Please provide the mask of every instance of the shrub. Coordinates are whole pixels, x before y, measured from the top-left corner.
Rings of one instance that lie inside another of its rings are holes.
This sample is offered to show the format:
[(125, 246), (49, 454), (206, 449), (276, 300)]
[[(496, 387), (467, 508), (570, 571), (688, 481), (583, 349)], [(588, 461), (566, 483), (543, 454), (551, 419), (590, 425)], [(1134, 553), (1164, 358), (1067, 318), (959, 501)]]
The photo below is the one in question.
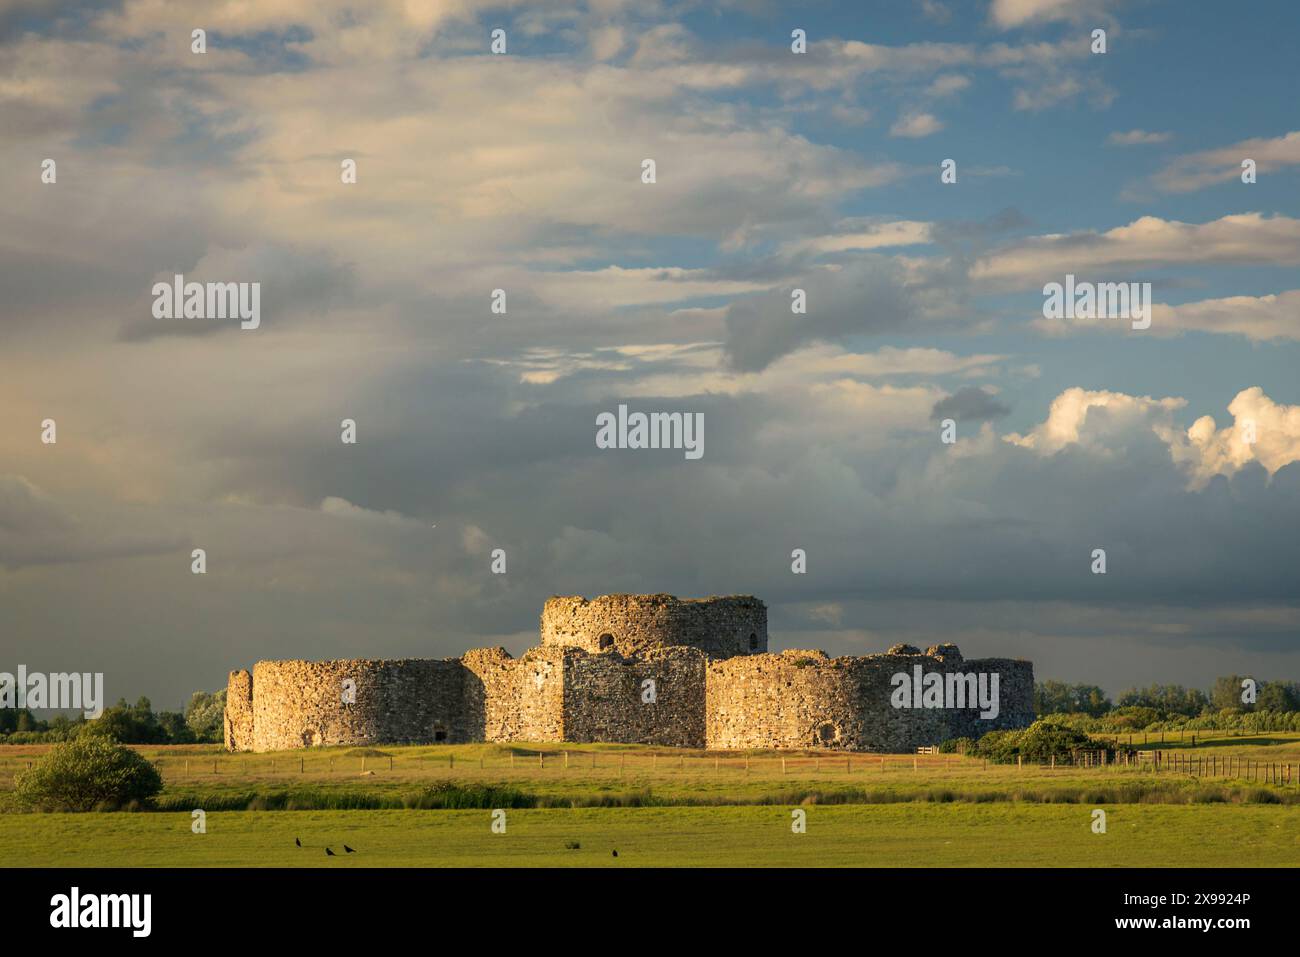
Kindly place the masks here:
[(17, 775), (15, 781), (15, 798), (23, 806), (42, 811), (88, 811), (100, 809), (110, 810), (151, 801), (162, 789), (162, 778), (154, 765), (131, 749), (101, 735), (84, 735), (54, 747), (36, 766)]
[(1046, 719), (1040, 719), (1024, 730), (992, 731), (981, 737), (974, 748), (974, 754), (996, 762), (1014, 761), (1019, 754), (1029, 761), (1047, 761), (1054, 757), (1061, 759), (1070, 758), (1076, 750), (1098, 748), (1085, 733)]

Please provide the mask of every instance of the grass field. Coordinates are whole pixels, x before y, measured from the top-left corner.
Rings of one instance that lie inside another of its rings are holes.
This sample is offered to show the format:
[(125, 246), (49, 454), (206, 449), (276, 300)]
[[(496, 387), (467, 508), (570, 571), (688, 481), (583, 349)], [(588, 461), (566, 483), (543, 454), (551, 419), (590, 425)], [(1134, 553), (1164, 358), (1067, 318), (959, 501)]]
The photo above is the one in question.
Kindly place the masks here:
[[(807, 807), (807, 833), (791, 833), (791, 809), (774, 807), (589, 808), (506, 811), (506, 834), (492, 834), (490, 811), (388, 811), (216, 812), (206, 815), (207, 834), (192, 834), (189, 813), (0, 815), (0, 840), (8, 866), (371, 866), (625, 866), (959, 866), (1292, 866), (1300, 863), (1300, 808), (1273, 806), (1119, 806), (1108, 809), (1107, 834), (1092, 833), (1091, 809), (1082, 806), (1005, 804), (910, 804)], [(326, 844), (339, 855), (327, 858)], [(344, 842), (358, 851), (344, 854)]]
[[(986, 766), (983, 761), (955, 756), (872, 755), (833, 753), (713, 753), (612, 745), (479, 745), (324, 749), (276, 754), (226, 754), (214, 746), (139, 748), (163, 770), (166, 785), (158, 813), (18, 814), (12, 802), (12, 775), (47, 750), (44, 746), (0, 747), (0, 827), (7, 866), (975, 866), (1291, 866), (1300, 861), (1300, 735), (1273, 734), (1253, 737), (1217, 736), (1163, 745), (1184, 759), (1179, 768)], [(471, 810), (416, 810), (421, 795), (442, 782), (484, 803)], [(490, 833), (490, 812), (504, 794), (513, 796), (505, 835)], [(808, 814), (806, 834), (791, 833), (791, 810), (798, 805)], [(1092, 833), (1092, 811), (1099, 806), (1107, 812), (1107, 833)], [(191, 833), (192, 809), (205, 810), (207, 834)], [(341, 856), (325, 856), (327, 843)], [(359, 853), (342, 854), (343, 842)]]

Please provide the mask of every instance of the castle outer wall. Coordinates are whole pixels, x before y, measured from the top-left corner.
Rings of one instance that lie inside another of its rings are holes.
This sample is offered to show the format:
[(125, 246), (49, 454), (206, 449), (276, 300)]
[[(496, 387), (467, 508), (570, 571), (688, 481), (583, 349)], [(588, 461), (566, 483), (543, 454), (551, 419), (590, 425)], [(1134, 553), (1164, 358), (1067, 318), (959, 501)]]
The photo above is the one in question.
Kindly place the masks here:
[[(1030, 662), (1007, 659), (964, 660), (954, 645), (939, 645), (925, 653), (902, 645), (883, 655), (831, 658), (819, 651), (767, 652), (766, 608), (750, 597), (685, 600), (660, 595), (553, 598), (541, 615), (542, 644), (516, 659), (500, 648), (477, 649), (457, 659), (265, 661), (230, 674), (225, 719), (226, 746), (229, 750), (274, 751), (321, 745), (496, 742), (612, 742), (723, 750), (811, 748), (902, 753), (956, 736), (977, 737), (991, 730), (1026, 726), (1033, 721), (1033, 674)], [(978, 707), (894, 708), (894, 676), (918, 668), (927, 675), (998, 674), (998, 715), (981, 719)]]
[[(964, 659), (932, 654), (900, 654), (831, 658), (819, 651), (787, 651), (780, 654), (712, 662), (708, 669), (706, 715), (706, 746), (711, 750), (817, 748), (900, 753), (956, 737), (978, 738), (989, 731), (1024, 727), (1034, 721), (1032, 663), (1007, 659)], [(906, 674), (911, 680), (918, 665), (924, 674), (942, 674), (946, 686), (949, 675), (998, 675), (998, 715), (982, 718), (978, 707), (894, 707), (895, 675)]]

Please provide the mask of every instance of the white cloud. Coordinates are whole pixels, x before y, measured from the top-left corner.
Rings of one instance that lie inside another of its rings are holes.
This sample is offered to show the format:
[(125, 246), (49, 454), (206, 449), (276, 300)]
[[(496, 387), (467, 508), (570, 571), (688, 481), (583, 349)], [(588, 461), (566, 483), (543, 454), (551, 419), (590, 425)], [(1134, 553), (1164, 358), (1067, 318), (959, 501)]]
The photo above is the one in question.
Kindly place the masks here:
[(1114, 280), (1135, 281), (1141, 277), (1117, 273), (1164, 264), (1230, 263), (1260, 265), (1300, 265), (1300, 220), (1281, 215), (1265, 216), (1257, 212), (1224, 216), (1211, 222), (1196, 224), (1148, 216), (1102, 233), (1093, 231), (1044, 235), (1015, 242), (978, 260), (969, 272), (972, 279), (1018, 288), (1031, 287), (1055, 280), (1067, 273), (1082, 274), (1092, 270), (1109, 269)]
[(1128, 146), (1135, 145), (1145, 145), (1161, 143), (1168, 141), (1172, 134), (1165, 132), (1155, 132), (1136, 129), (1125, 132), (1114, 132), (1109, 135), (1108, 142), (1114, 145)]
[(993, 0), (990, 10), (990, 17), (996, 25), (1004, 29), (1022, 26), (1028, 24), (1064, 20), (1079, 21), (1087, 17), (1100, 15), (1107, 4), (1098, 0)]
[[(1174, 421), (1174, 413), (1186, 407), (1188, 401), (1178, 397), (1156, 398), (1105, 391), (1091, 391), (1076, 387), (1065, 390), (1053, 400), (1046, 420), (1025, 434), (1008, 434), (1004, 441), (1050, 456), (1068, 447), (1082, 448), (1106, 458), (1125, 448), (1129, 440), (1153, 433), (1168, 449), (1171, 460), (1184, 471), (1189, 489), (1201, 489), (1215, 476), (1233, 476), (1250, 462), (1258, 462), (1270, 476), (1288, 464), (1300, 461), (1300, 405), (1289, 406), (1276, 403), (1257, 386), (1240, 391), (1228, 406), (1234, 422), (1219, 430), (1212, 415), (1201, 416), (1184, 432)], [(1103, 419), (1097, 420), (1097, 411), (1103, 411)]]
[(1228, 406), (1234, 423), (1218, 430), (1214, 418), (1208, 415), (1200, 417), (1186, 432), (1186, 443), (1175, 447), (1175, 458), (1191, 470), (1194, 487), (1202, 486), (1216, 475), (1232, 476), (1250, 462), (1259, 462), (1271, 476), (1290, 463), (1300, 460), (1300, 405), (1282, 405), (1274, 402), (1257, 386), (1239, 392)]
[(1252, 159), (1256, 162), (1257, 173), (1261, 174), (1300, 164), (1300, 131), (1293, 131), (1279, 137), (1248, 139), (1226, 147), (1202, 151), (1179, 157), (1153, 176), (1153, 183), (1162, 190), (1175, 193), (1190, 192), (1221, 183), (1237, 181), (1242, 173), (1242, 160)]
[(894, 123), (890, 130), (890, 136), (905, 138), (922, 138), (943, 130), (943, 123), (930, 113), (910, 113), (902, 116)]
[(924, 244), (931, 242), (932, 223), (908, 220), (890, 221), (870, 221), (846, 220), (835, 224), (834, 231), (823, 235), (786, 242), (781, 248), (784, 254), (807, 252), (819, 254), (859, 251)]
[[(1004, 437), (1006, 441), (1045, 454), (1055, 453), (1070, 445), (1085, 445), (1104, 452), (1108, 450), (1108, 441), (1119, 430), (1153, 431), (1167, 438), (1172, 432), (1172, 412), (1186, 405), (1186, 399), (1173, 397), (1158, 399), (1147, 396), (1138, 397), (1110, 391), (1094, 391), (1073, 387), (1062, 392), (1053, 400), (1046, 420), (1025, 434), (1012, 433)], [(1090, 411), (1101, 408), (1106, 411), (1107, 426), (1104, 433), (1087, 429)]]
[(1281, 293), (1261, 296), (1237, 296), (1191, 302), (1174, 306), (1158, 303), (1153, 309), (1152, 330), (1161, 333), (1173, 333), (1191, 330), (1224, 334), (1237, 334), (1256, 341), (1283, 339), (1300, 340), (1300, 290), (1289, 290)]

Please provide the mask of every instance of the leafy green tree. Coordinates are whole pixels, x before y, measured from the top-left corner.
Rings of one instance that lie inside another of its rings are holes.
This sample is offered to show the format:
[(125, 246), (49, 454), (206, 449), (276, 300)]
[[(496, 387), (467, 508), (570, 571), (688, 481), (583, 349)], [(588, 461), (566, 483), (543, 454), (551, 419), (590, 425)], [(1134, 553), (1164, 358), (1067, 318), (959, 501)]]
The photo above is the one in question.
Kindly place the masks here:
[(134, 705), (128, 705), (125, 699), (121, 699), (113, 706), (104, 710), (100, 718), (87, 724), (87, 732), (93, 735), (110, 738), (122, 743), (137, 744), (147, 744), (168, 743), (169, 739), (166, 729), (161, 726), (148, 698), (141, 696)]
[(193, 735), (195, 740), (203, 742), (220, 742), (224, 736), (224, 717), (226, 690), (222, 689), (212, 693), (195, 691), (185, 709), (185, 721)]
[(1096, 686), (1081, 684), (1068, 684), (1054, 679), (1036, 684), (1034, 693), (1035, 709), (1039, 715), (1058, 713), (1083, 713), (1096, 717), (1111, 709), (1112, 705), (1102, 689)]
[(81, 735), (56, 746), (32, 768), (19, 772), (15, 779), (15, 799), (24, 807), (45, 811), (89, 811), (99, 809), (115, 809), (134, 804), (146, 804), (162, 790), (162, 779), (156, 767), (136, 752), (102, 735)]
[(1213, 709), (1221, 711), (1227, 709), (1250, 710), (1255, 706), (1242, 702), (1243, 689), (1242, 684), (1245, 676), (1233, 675), (1220, 677), (1216, 679), (1211, 694), (1211, 701)]
[(1293, 682), (1266, 682), (1259, 690), (1258, 694), (1257, 707), (1261, 709), (1280, 712), (1300, 711), (1300, 684)]

